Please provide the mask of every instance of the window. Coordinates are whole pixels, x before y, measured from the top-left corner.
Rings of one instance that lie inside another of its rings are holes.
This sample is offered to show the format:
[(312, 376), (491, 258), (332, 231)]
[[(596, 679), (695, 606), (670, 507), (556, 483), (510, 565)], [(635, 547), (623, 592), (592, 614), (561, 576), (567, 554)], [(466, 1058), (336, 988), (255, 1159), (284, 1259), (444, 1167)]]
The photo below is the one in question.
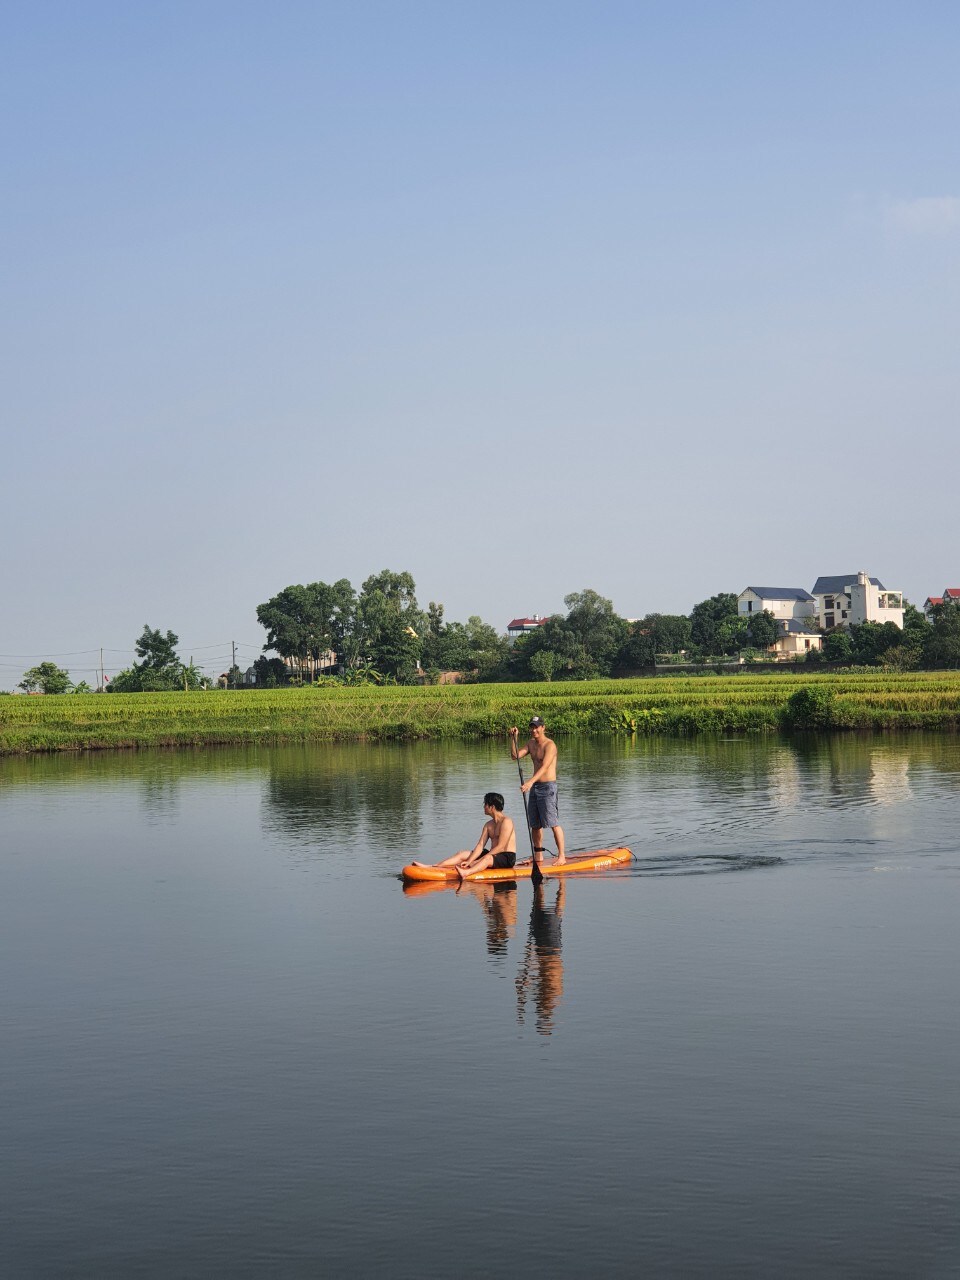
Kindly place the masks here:
[(748, 599), (747, 604), (747, 612), (752, 614), (753, 608), (753, 601)]
[(824, 620), (825, 624), (825, 627), (829, 629), (834, 627), (835, 623), (834, 613), (827, 613)]
[(832, 596), (830, 597), (825, 597), (824, 604), (825, 609), (832, 610), (834, 607), (834, 600)]

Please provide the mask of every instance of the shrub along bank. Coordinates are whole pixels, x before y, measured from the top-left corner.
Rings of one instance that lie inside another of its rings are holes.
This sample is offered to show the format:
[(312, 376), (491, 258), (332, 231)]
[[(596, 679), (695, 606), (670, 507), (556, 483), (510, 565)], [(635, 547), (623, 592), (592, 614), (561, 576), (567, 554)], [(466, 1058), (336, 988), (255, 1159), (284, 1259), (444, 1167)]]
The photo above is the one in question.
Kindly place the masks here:
[(104, 748), (363, 740), (466, 739), (503, 735), (511, 724), (525, 725), (533, 713), (543, 715), (552, 734), (680, 734), (818, 729), (957, 729), (960, 725), (960, 673), (860, 673), (646, 678), (565, 683), (369, 688), (316, 688), (265, 690), (241, 693), (222, 691), (0, 698), (0, 754)]

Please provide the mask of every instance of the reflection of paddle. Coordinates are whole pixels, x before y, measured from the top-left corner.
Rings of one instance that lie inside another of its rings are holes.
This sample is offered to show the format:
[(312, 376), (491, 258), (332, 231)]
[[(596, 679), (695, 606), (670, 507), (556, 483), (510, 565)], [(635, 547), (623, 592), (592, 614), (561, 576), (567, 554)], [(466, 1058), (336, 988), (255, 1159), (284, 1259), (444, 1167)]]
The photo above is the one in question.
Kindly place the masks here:
[(521, 787), (521, 792), (525, 813), (526, 823), (531, 850), (531, 879), (534, 885), (542, 884), (544, 877), (541, 868), (536, 858), (528, 807), (527, 796), (523, 790), (524, 780), (522, 765), (519, 755), (518, 735), (516, 738), (511, 734), (514, 746), (517, 752), (517, 761)]

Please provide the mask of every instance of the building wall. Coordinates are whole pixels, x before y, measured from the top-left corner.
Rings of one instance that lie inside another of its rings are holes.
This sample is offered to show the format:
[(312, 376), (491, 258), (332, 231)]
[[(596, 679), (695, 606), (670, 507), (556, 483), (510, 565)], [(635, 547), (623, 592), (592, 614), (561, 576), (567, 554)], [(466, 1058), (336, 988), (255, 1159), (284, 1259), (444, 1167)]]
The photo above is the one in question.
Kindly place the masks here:
[(851, 604), (849, 622), (859, 624), (867, 621), (878, 623), (894, 622), (902, 630), (903, 622), (902, 592), (882, 591), (871, 582), (865, 573), (859, 573), (857, 583), (851, 584), (850, 591)]

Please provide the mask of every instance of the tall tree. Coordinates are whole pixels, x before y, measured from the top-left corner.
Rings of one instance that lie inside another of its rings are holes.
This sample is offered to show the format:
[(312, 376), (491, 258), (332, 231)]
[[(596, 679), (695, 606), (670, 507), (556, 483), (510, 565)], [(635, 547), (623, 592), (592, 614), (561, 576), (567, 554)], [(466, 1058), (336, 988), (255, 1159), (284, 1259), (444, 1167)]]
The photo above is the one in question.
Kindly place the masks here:
[(357, 614), (362, 632), (361, 645), (365, 655), (376, 669), (401, 682), (413, 678), (422, 653), (423, 635), (427, 628), (426, 619), (417, 606), (415, 583), (410, 573), (384, 570), (363, 582), (357, 604)]
[(736, 618), (738, 610), (738, 599), (735, 594), (722, 592), (696, 604), (690, 614), (691, 626), (691, 639), (706, 655), (720, 652), (718, 633), (721, 622)]
[(609, 675), (618, 653), (629, 635), (629, 624), (614, 612), (612, 602), (592, 589), (587, 588), (582, 591), (569, 594), (563, 599), (568, 609), (565, 626), (576, 636), (596, 674)]
[(152, 629), (145, 623), (143, 631), (135, 643), (135, 651), (142, 660), (142, 668), (153, 671), (164, 671), (180, 662), (176, 651), (178, 636), (169, 630), (164, 634), (158, 629)]
[(923, 665), (930, 668), (951, 668), (960, 667), (960, 606), (951, 601), (946, 601), (933, 610), (931, 633), (923, 648)]
[(304, 585), (290, 585), (257, 609), (257, 619), (268, 632), (264, 651), (273, 650), (283, 657), (297, 660), (303, 669), (309, 661), (315, 666), (330, 649), (338, 653), (337, 644), (342, 650), (346, 636), (352, 632), (354, 624), (353, 591), (348, 581), (344, 579), (332, 586), (320, 581)]

